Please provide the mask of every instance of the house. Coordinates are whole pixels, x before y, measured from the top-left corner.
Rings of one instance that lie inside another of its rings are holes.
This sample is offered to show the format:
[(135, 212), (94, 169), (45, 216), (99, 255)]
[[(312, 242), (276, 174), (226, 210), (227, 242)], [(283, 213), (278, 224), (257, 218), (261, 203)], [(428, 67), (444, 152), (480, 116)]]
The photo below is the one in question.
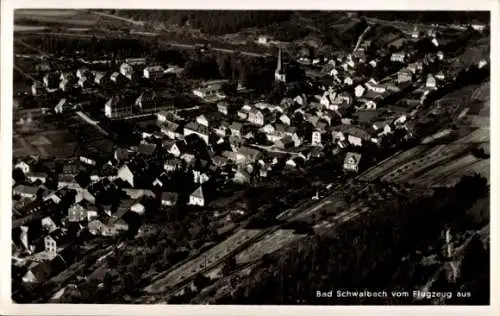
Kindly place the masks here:
[(209, 123), (206, 117), (204, 117), (206, 116), (202, 114), (197, 117), (196, 118), (196, 122), (201, 125), (207, 127), (209, 126)]
[(285, 114), (283, 114), (279, 117), (279, 121), (286, 125), (290, 126), (291, 124), (291, 120), (289, 116)]
[(354, 90), (354, 92), (355, 96), (359, 98), (360, 97), (364, 94), (366, 90), (364, 86), (363, 88), (363, 85), (357, 85)]
[(481, 59), (478, 63), (478, 68), (480, 69), (487, 65), (488, 63), (485, 59)]
[(346, 141), (350, 144), (354, 146), (362, 146), (362, 143), (366, 141), (370, 141), (372, 135), (368, 132), (358, 127), (351, 125), (341, 125), (332, 132), (332, 139), (335, 141)]
[(260, 35), (257, 40), (257, 43), (263, 45), (267, 45), (269, 43), (270, 39), (268, 36), (264, 35)]
[(322, 146), (321, 139), (321, 132), (318, 130), (316, 130), (312, 132), (312, 136), (311, 141), (312, 146)]
[(437, 55), (438, 60), (442, 60), (441, 61), (444, 59), (444, 55), (443, 51), (438, 51), (436, 57)]
[(76, 72), (76, 74), (77, 78), (88, 77), (91, 73), (89, 69), (85, 67), (81, 67), (83, 68), (79, 68)]
[(69, 237), (66, 231), (65, 231), (61, 229), (57, 229), (59, 230), (54, 231), (44, 238), (45, 250), (49, 253), (54, 253), (52, 254), (58, 253), (67, 246), (69, 245), (70, 241)]
[(134, 203), (130, 208), (131, 211), (140, 215), (143, 215), (145, 212), (145, 206), (143, 204), (139, 203)]
[(394, 62), (404, 63), (406, 60), (406, 54), (403, 52), (396, 52), (392, 54), (390, 58), (391, 61)]
[(359, 165), (361, 158), (361, 154), (358, 153), (348, 152), (344, 160), (343, 169), (348, 172), (358, 172), (359, 170)]
[(420, 36), (420, 31), (419, 31), (417, 26), (415, 26), (411, 34), (411, 38), (414, 40), (418, 40)]
[(121, 74), (122, 73), (117, 72), (113, 72), (110, 76), (110, 80), (115, 83), (117, 84), (121, 84), (125, 82), (124, 81), (126, 77)]
[(159, 66), (150, 66), (143, 69), (143, 74), (144, 78), (151, 79), (155, 79), (163, 77), (164, 71), (163, 67)]
[(87, 213), (87, 211), (81, 204), (77, 203), (71, 206), (68, 210), (68, 221), (71, 222), (81, 222), (87, 219), (88, 218)]
[(129, 230), (129, 226), (127, 222), (123, 219), (119, 219), (119, 220), (113, 222), (102, 226), (101, 234), (104, 236), (115, 236), (128, 231)]
[(204, 198), (202, 186), (200, 186), (189, 196), (189, 200), (188, 205), (192, 205), (203, 206), (205, 205), (205, 200)]
[(96, 166), (97, 163), (95, 155), (89, 154), (83, 154), (79, 156), (80, 163), (81, 162), (87, 165), (92, 166)]
[(47, 181), (48, 175), (47, 173), (43, 172), (30, 172), (26, 174), (26, 178), (32, 182), (34, 182), (41, 181), (39, 182), (44, 183)]
[(248, 116), (247, 120), (253, 124), (260, 126), (263, 126), (264, 124), (264, 117), (263, 113), (260, 110), (253, 108), (248, 112)]
[(156, 144), (142, 143), (140, 143), (137, 147), (136, 151), (141, 155), (146, 157), (150, 157), (151, 156), (155, 153), (156, 149)]
[(63, 91), (64, 92), (70, 92), (73, 86), (71, 82), (68, 80), (62, 80), (59, 85), (59, 89)]
[(238, 122), (234, 122), (229, 126), (230, 132), (231, 130), (231, 135), (235, 137), (241, 137), (242, 127), (243, 129), (243, 124), (242, 124)]
[(181, 125), (170, 121), (166, 121), (162, 123), (159, 123), (160, 129), (160, 131), (170, 139), (179, 139), (183, 133), (183, 129), (179, 126)]
[(134, 173), (131, 171), (130, 167), (126, 164), (122, 166), (118, 171), (117, 177), (122, 180), (128, 183), (133, 187), (134, 185)]
[(182, 160), (178, 158), (169, 158), (171, 159), (167, 159), (164, 164), (164, 170), (167, 172), (171, 172), (182, 169)]
[(411, 71), (407, 69), (404, 69), (400, 71), (399, 70), (398, 75), (397, 82), (400, 83), (409, 82), (413, 80), (413, 75)]
[(78, 84), (82, 89), (86, 89), (91, 87), (92, 86), (92, 82), (89, 77), (82, 77), (78, 80)]
[(146, 63), (146, 58), (126, 58), (124, 62), (130, 65), (142, 65)]
[(107, 73), (105, 72), (95, 72), (94, 77), (94, 83), (101, 86), (105, 86), (105, 85), (109, 84), (110, 80), (111, 80)]
[(39, 189), (39, 188), (35, 186), (23, 185), (16, 185), (12, 190), (13, 195), (17, 195), (23, 198), (34, 200), (37, 198), (37, 193)]
[[(122, 63), (120, 66), (120, 74), (125, 77), (129, 79), (129, 80), (132, 79), (133, 73), (134, 75), (134, 70), (132, 66), (130, 64), (126, 63)], [(111, 79), (114, 81), (116, 80)]]
[(62, 113), (66, 111), (69, 106), (69, 105), (66, 98), (62, 98), (56, 105), (54, 108), (54, 112), (57, 113)]
[(344, 84), (349, 86), (353, 85), (354, 81), (350, 76), (346, 76), (348, 77), (345, 77), (344, 82)]
[(48, 72), (43, 78), (43, 83), (46, 89), (57, 89), (58, 87), (59, 82), (59, 78), (58, 74), (53, 72)]
[(244, 170), (237, 170), (235, 173), (233, 178), (232, 181), (236, 183), (241, 184), (249, 183), (251, 179), (251, 177), (249, 173)]
[(444, 81), (445, 79), (445, 75), (443, 71), (438, 71), (440, 72), (436, 73), (435, 77), (437, 80)]
[(44, 88), (42, 82), (38, 81), (35, 81), (32, 86), (32, 95), (35, 96), (36, 96), (42, 93)]
[(119, 162), (126, 161), (129, 159), (130, 155), (128, 149), (124, 148), (117, 148), (114, 153), (114, 159)]
[(24, 161), (20, 160), (15, 164), (13, 169), (19, 169), (25, 174), (29, 173), (31, 169), (30, 164), (29, 164)]
[(217, 105), (218, 112), (223, 114), (224, 115), (228, 115), (228, 111), (229, 105), (227, 102), (219, 102)]
[(435, 77), (431, 74), (430, 73), (427, 77), (426, 82), (426, 88), (435, 89), (437, 88), (437, 85)]
[(386, 91), (386, 87), (383, 85), (379, 84), (375, 81), (372, 79), (365, 83), (365, 85), (368, 89), (369, 90), (380, 94), (385, 92)]
[(177, 202), (178, 198), (178, 193), (174, 192), (163, 192), (161, 196), (161, 205), (164, 206), (168, 207), (169, 206), (175, 206)]
[(50, 262), (42, 262), (32, 261), (29, 265), (27, 269), (28, 270), (24, 276), (23, 275), (22, 281), (25, 283), (40, 283), (44, 282), (49, 279), (49, 278), (51, 274)]
[(51, 217), (47, 216), (48, 217), (44, 217), (41, 221), (42, 229), (48, 232), (49, 234), (58, 229), (58, 227), (57, 225)]
[(200, 87), (193, 90), (193, 94), (199, 98), (218, 97), (220, 98), (223, 97), (222, 86), (222, 84), (217, 83), (215, 84), (211, 84), (204, 87)]
[(189, 122), (184, 128), (184, 137), (194, 134), (199, 136), (200, 138), (204, 140), (207, 145), (209, 142), (209, 131), (207, 127), (196, 122)]
[(275, 144), (276, 147), (282, 149), (286, 149), (290, 148), (295, 147), (295, 142), (292, 136), (287, 135), (287, 136), (281, 138), (276, 141)]

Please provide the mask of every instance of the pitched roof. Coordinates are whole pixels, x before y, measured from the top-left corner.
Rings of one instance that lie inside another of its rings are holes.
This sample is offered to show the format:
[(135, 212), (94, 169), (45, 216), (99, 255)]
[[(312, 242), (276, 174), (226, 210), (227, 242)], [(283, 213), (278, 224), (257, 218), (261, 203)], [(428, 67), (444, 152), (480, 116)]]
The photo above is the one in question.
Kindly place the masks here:
[(361, 158), (361, 154), (352, 152), (348, 152), (346, 155), (345, 159), (345, 163), (346, 162), (353, 160), (358, 165)]
[(163, 192), (161, 196), (161, 199), (165, 201), (173, 201), (177, 200), (178, 196), (178, 193), (174, 192)]
[(203, 191), (202, 186), (199, 186), (191, 195), (191, 196), (196, 197), (203, 199), (204, 199)]

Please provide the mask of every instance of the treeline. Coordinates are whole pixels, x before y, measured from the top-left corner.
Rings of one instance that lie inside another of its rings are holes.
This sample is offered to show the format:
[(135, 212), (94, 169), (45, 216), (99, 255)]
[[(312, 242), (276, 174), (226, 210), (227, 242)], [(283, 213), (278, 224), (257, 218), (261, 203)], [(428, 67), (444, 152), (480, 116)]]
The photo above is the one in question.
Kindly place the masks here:
[(116, 13), (122, 16), (142, 21), (159, 22), (171, 25), (183, 26), (187, 25), (193, 28), (198, 29), (205, 33), (214, 34), (221, 34), (234, 33), (250, 27), (263, 27), (273, 23), (281, 22), (289, 20), (293, 12), (289, 11), (258, 11), (208, 10), (204, 11), (200, 10), (141, 10), (117, 10)]
[[(316, 291), (343, 290), (363, 290), (376, 291), (382, 289), (413, 288), (426, 282), (425, 275), (414, 274), (397, 284), (391, 284), (394, 272), (398, 270), (402, 258), (417, 249), (426, 249), (428, 245), (433, 245), (440, 237), (443, 227), (462, 215), (478, 197), (488, 195), (488, 187), (480, 176), (466, 177), (454, 188), (437, 191), (432, 195), (409, 200), (405, 198), (396, 198), (388, 204), (383, 212), (374, 212), (340, 227), (331, 236), (316, 235), (311, 237), (293, 249), (283, 250), (269, 257), (228, 296), (219, 299), (214, 303), (227, 304), (378, 304), (407, 304), (412, 303), (409, 299), (381, 298), (362, 299), (356, 298), (339, 298), (334, 294), (333, 298), (316, 298)], [(487, 304), (488, 296), (472, 294), (477, 303)], [(475, 283), (474, 288), (483, 294), (487, 285), (481, 286)], [(469, 271), (462, 271), (466, 276)]]
[(472, 24), (479, 23), (490, 24), (490, 15), (488, 11), (444, 11), (359, 11), (360, 15), (372, 18), (419, 23), (457, 24)]

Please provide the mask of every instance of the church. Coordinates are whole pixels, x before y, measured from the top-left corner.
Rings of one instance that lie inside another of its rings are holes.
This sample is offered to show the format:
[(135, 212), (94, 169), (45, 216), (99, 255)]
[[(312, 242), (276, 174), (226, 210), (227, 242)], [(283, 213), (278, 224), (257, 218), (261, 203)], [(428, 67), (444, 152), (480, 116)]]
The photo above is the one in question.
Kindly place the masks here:
[(280, 47), (278, 53), (278, 57), (277, 66), (275, 72), (275, 81), (277, 82), (281, 82), (286, 83), (286, 75), (285, 70), (283, 65), (281, 48)]

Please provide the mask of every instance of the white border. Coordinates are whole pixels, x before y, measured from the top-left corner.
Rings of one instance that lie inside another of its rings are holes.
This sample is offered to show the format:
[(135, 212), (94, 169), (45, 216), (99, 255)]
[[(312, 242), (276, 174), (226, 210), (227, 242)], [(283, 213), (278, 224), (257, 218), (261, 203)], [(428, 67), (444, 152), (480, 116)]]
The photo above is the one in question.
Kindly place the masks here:
[[(499, 56), (498, 38), (499, 32), (499, 2), (495, 0), (406, 0), (382, 0), (377, 1), (363, 0), (312, 0), (308, 1), (300, 0), (271, 1), (267, 0), (237, 1), (232, 0), (175, 0), (165, 1), (143, 0), (139, 1), (125, 0), (43, 0), (1, 0), (1, 7), (1, 91), (1, 122), (0, 189), (0, 215), (0, 229), (2, 256), (0, 256), (0, 285), (1, 295), (0, 314), (17, 315), (88, 315), (93, 314), (108, 315), (136, 315), (149, 314), (190, 315), (211, 314), (248, 315), (263, 314), (282, 315), (286, 314), (303, 315), (307, 313), (329, 315), (335, 312), (345, 315), (358, 315), (364, 312), (380, 312), (395, 315), (437, 314), (470, 315), (500, 315), (498, 301), (500, 295), (498, 279), (500, 281), (499, 264), (500, 248), (498, 231), (500, 217), (497, 213), (495, 206), (500, 205), (497, 181), (500, 171), (493, 162), (491, 168), (491, 278), (491, 307), (441, 306), (388, 306), (384, 307), (356, 306), (334, 306), (330, 307), (318, 306), (208, 306), (186, 305), (182, 306), (138, 305), (29, 304), (11, 304), (10, 293), (10, 277), (11, 265), (10, 261), (11, 227), (11, 203), (12, 137), (12, 78), (13, 48), (13, 8), (105, 8), (168, 9), (282, 9), (309, 10), (456, 10), (484, 10), (491, 11), (491, 57)], [(500, 122), (500, 110), (496, 108), (498, 101), (499, 74), (497, 59), (491, 58), (491, 122)], [(491, 162), (495, 161), (500, 151), (499, 139), (495, 137), (499, 132), (497, 124), (491, 124), (491, 143), (492, 151)]]

